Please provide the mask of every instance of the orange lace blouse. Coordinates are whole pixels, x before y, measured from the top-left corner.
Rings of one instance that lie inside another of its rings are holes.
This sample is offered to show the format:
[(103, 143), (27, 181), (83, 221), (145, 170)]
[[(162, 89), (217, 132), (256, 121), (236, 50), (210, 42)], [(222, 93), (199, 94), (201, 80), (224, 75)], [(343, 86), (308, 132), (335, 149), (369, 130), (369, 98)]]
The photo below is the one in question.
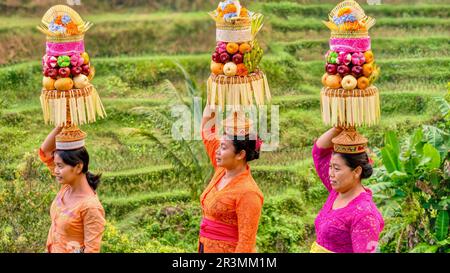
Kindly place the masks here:
[(199, 243), (203, 243), (203, 251), (206, 253), (239, 253), (256, 252), (256, 238), (258, 226), (264, 199), (263, 195), (256, 183), (252, 177), (248, 164), (245, 172), (237, 176), (219, 191), (216, 187), (226, 172), (224, 168), (218, 167), (215, 160), (215, 153), (221, 142), (215, 138), (214, 127), (209, 133), (205, 129), (202, 133), (202, 138), (209, 157), (215, 169), (215, 172), (211, 181), (202, 194), (200, 199), (203, 217), (210, 220), (237, 226), (238, 230), (238, 242), (214, 240), (200, 236)]
[[(83, 199), (73, 206), (67, 206), (64, 202), (64, 194), (70, 189), (70, 185), (63, 185), (53, 202), (51, 206), (50, 213), (52, 223), (48, 235), (46, 247), (49, 253), (75, 253), (79, 252), (88, 253), (96, 253), (100, 252), (100, 246), (105, 224), (105, 213), (97, 195)], [(39, 152), (40, 158), (54, 174), (54, 167), (53, 158), (46, 158), (41, 149)]]

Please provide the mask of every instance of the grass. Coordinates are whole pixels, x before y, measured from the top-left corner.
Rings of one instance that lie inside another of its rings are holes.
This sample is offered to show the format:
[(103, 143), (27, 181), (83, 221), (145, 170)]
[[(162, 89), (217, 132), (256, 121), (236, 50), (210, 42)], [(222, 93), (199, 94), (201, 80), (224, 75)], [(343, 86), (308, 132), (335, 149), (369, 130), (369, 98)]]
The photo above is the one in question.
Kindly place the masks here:
[[(405, 30), (428, 27), (439, 27), (448, 28), (450, 25), (450, 20), (447, 18), (438, 18), (418, 17), (413, 18), (381, 18), (377, 19), (376, 27), (381, 28), (401, 28)], [(324, 25), (319, 21), (315, 18), (311, 18), (297, 17), (293, 16), (288, 18), (289, 19), (275, 18), (271, 19), (271, 25), (274, 30), (281, 32), (312, 30), (320, 31), (324, 29)]]
[[(449, 17), (450, 13), (449, 4), (418, 4), (412, 5), (408, 4), (384, 5), (376, 6), (378, 5), (371, 6), (361, 2), (366, 14), (375, 18), (382, 17), (392, 17), (396, 18), (401, 17), (440, 17), (444, 18)], [(318, 4), (304, 5), (301, 3), (282, 1), (283, 2), (271, 3), (265, 3), (261, 4), (262, 10), (264, 13), (273, 14), (280, 17), (298, 16), (323, 18), (325, 20), (328, 16), (329, 12), (333, 9), (334, 5), (330, 3), (324, 4)]]
[[(414, 58), (433, 57), (438, 57), (447, 56), (450, 51), (450, 43), (448, 37), (444, 36), (428, 36), (424, 37), (418, 36), (420, 37), (402, 37), (380, 38), (372, 38), (372, 47), (376, 54), (376, 59), (383, 60), (393, 59), (401, 57), (410, 59)], [(299, 60), (304, 61), (309, 61), (322, 59), (325, 53), (329, 48), (328, 40), (318, 39), (316, 40), (302, 40), (290, 42), (284, 42), (272, 44), (269, 47), (269, 52), (273, 54), (281, 54), (285, 52)], [(405, 47), (405, 43), (410, 46)]]

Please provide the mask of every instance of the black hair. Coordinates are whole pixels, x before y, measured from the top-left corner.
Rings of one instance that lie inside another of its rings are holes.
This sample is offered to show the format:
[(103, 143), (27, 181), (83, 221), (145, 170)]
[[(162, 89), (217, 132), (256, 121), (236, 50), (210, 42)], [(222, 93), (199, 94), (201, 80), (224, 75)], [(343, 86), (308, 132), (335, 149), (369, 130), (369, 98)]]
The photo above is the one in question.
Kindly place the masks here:
[(345, 164), (353, 170), (357, 168), (359, 165), (362, 168), (361, 179), (365, 179), (371, 177), (373, 170), (372, 166), (369, 162), (369, 158), (366, 152), (363, 153), (355, 154), (333, 153), (338, 154), (345, 162)]
[(243, 149), (246, 153), (246, 161), (248, 162), (254, 160), (259, 159), (260, 153), (260, 149), (256, 150), (257, 140), (253, 139), (250, 139), (250, 135), (246, 135), (245, 138), (241, 137), (234, 137), (232, 141), (235, 151), (236, 154), (242, 151)]
[(88, 171), (89, 163), (89, 155), (85, 147), (80, 148), (72, 150), (56, 150), (55, 153), (61, 158), (64, 163), (73, 167), (82, 162), (83, 166), (82, 173), (85, 174), (89, 185), (95, 192), (100, 182), (101, 174), (95, 175)]

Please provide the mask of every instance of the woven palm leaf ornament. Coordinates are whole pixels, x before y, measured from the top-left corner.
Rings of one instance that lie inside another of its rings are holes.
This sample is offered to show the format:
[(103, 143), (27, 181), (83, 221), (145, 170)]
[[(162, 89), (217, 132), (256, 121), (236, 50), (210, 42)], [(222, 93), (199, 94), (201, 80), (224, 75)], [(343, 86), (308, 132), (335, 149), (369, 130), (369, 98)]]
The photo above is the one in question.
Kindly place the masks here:
[(43, 17), (41, 23), (37, 28), (46, 35), (46, 53), (42, 59), (43, 77), (43, 86), (40, 98), (45, 123), (63, 127), (63, 131), (57, 137), (57, 148), (69, 149), (84, 146), (84, 141), (86, 134), (79, 129), (78, 125), (95, 122), (98, 117), (104, 118), (106, 113), (97, 91), (91, 82), (95, 74), (95, 69), (91, 65), (90, 58), (84, 47), (84, 36), (93, 24), (83, 21), (79, 14), (70, 7), (63, 5), (57, 5), (50, 8)]
[(256, 39), (256, 36), (263, 26), (263, 15), (249, 11), (238, 1), (227, 0), (220, 2), (217, 9), (209, 13), (216, 23), (216, 39), (217, 43), (215, 52), (212, 54), (211, 69), (211, 74), (207, 82), (207, 104), (213, 107), (217, 105), (223, 107), (229, 105), (238, 107), (255, 105), (260, 106), (267, 104), (271, 99), (270, 89), (266, 75), (260, 70), (259, 65), (262, 58), (263, 52)]
[(375, 64), (373, 52), (371, 50), (371, 41), (368, 30), (375, 25), (375, 19), (368, 16), (357, 2), (352, 0), (347, 0), (339, 3), (329, 14), (329, 21), (323, 22), (331, 31), (331, 37), (329, 41), (330, 49), (325, 56), (326, 60), (325, 73), (322, 78), (323, 87), (321, 91), (321, 109), (323, 121), (326, 125), (345, 128), (342, 134), (333, 140), (335, 148), (345, 153), (359, 153), (367, 144), (367, 139), (359, 135), (355, 128), (362, 126), (372, 126), (379, 123), (381, 117), (379, 92), (374, 83), (379, 75), (379, 69)]

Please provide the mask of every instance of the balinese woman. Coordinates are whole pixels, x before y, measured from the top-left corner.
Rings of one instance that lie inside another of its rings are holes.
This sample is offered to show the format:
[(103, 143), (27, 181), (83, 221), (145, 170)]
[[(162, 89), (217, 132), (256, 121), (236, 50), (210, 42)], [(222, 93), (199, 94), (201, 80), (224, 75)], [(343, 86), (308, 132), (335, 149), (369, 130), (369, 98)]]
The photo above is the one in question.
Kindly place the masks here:
[(51, 206), (50, 213), (52, 223), (49, 232), (47, 242), (47, 251), (50, 253), (95, 253), (100, 251), (100, 246), (105, 223), (105, 213), (96, 193), (97, 187), (100, 181), (100, 176), (92, 174), (88, 171), (89, 165), (89, 155), (81, 141), (64, 144), (59, 147), (55, 140), (57, 135), (61, 132), (62, 128), (55, 128), (46, 138), (39, 151), (40, 158), (46, 164), (61, 186), (59, 191)]
[[(364, 253), (371, 253), (377, 250), (379, 235), (383, 228), (384, 224), (383, 218), (372, 199), (372, 194), (370, 190), (364, 187), (361, 181), (370, 177), (373, 171), (367, 154), (362, 145), (365, 141), (362, 136), (355, 134), (348, 137), (348, 142), (353, 141), (357, 148), (352, 151), (363, 151), (358, 153), (347, 153), (343, 151), (350, 146), (344, 146), (343, 150), (335, 151), (337, 146), (331, 141), (343, 131), (339, 128), (332, 128), (321, 136), (314, 144), (312, 152), (315, 167), (319, 177), (330, 194), (315, 221), (316, 239), (310, 252)], [(341, 135), (345, 138), (346, 134)]]
[(202, 194), (200, 199), (203, 219), (201, 223), (198, 249), (200, 253), (247, 253), (256, 252), (256, 238), (260, 216), (263, 204), (263, 195), (252, 176), (248, 162), (259, 158), (261, 140), (255, 136), (251, 137), (249, 120), (242, 121), (236, 118), (227, 119), (224, 128), (224, 136), (216, 136), (215, 113), (207, 106), (204, 111), (202, 123), (202, 138), (208, 154), (215, 171), (211, 181)]

